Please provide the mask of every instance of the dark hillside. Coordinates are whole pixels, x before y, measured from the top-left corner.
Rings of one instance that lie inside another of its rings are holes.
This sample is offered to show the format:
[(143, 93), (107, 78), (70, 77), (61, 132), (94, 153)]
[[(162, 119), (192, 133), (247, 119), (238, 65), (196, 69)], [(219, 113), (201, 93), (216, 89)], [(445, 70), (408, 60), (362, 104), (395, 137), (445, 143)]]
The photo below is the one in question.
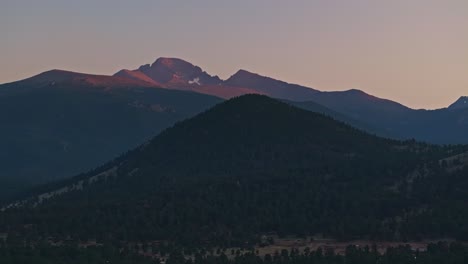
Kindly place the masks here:
[(123, 81), (116, 77), (88, 75), (57, 71), (52, 71), (26, 80), (0, 86), (0, 121), (2, 128), (0, 132), (0, 158), (2, 166), (0, 174), (0, 200), (29, 186), (72, 176), (95, 167), (143, 143), (154, 135), (178, 121), (196, 114), (217, 103), (220, 99), (210, 96), (187, 92), (176, 91), (144, 86), (138, 82)]
[[(453, 165), (438, 160), (466, 150), (463, 146), (439, 147), (408, 141), (393, 141), (372, 136), (323, 115), (306, 111), (264, 96), (247, 95), (224, 102), (193, 118), (179, 123), (163, 132), (146, 144), (99, 170), (80, 177), (49, 190), (50, 199), (43, 195), (31, 200), (26, 206), (6, 210), (1, 216), (0, 226), (12, 232), (34, 234), (42, 236), (132, 240), (152, 240), (167, 239), (186, 243), (205, 241), (216, 243), (236, 243), (263, 233), (306, 235), (321, 234), (342, 239), (361, 238), (396, 239), (441, 236), (455, 236), (465, 225), (445, 225), (441, 222), (432, 223), (430, 219), (420, 220), (418, 217), (428, 212), (438, 212), (444, 203), (467, 197), (462, 193), (443, 193), (451, 176), (463, 185), (462, 171), (448, 172)], [(453, 207), (445, 209), (458, 213), (460, 219), (468, 219), (465, 211), (452, 211)], [(411, 227), (419, 221), (425, 229)], [(431, 186), (425, 191), (418, 186)]]

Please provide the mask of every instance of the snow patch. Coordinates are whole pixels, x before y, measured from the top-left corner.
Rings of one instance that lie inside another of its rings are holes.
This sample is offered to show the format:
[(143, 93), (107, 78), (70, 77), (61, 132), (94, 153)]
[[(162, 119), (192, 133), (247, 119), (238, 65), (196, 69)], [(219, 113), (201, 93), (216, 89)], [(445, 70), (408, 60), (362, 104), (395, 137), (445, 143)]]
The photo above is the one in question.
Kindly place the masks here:
[(191, 81), (188, 81), (189, 84), (196, 84), (200, 86), (201, 85), (200, 80), (200, 79), (201, 78), (197, 77), (195, 78)]

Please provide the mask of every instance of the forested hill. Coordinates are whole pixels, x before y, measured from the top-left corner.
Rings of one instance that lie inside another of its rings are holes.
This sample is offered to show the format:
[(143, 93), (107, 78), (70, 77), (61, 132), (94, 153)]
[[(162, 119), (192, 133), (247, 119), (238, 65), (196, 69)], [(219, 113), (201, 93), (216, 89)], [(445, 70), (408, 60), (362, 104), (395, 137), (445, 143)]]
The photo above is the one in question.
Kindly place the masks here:
[(454, 237), (468, 239), (468, 210), (463, 202), (468, 201), (465, 156), (454, 156), (467, 150), (464, 146), (435, 146), (409, 141), (395, 141), (372, 136), (320, 114), (310, 112), (261, 95), (246, 95), (224, 102), (193, 118), (179, 123), (161, 133), (146, 144), (96, 171), (69, 181), (32, 200), (24, 206), (8, 209), (0, 214), (0, 231), (14, 235), (38, 238), (50, 236), (60, 238), (117, 240), (121, 241), (170, 240), (186, 243), (209, 242), (219, 244), (234, 244), (264, 233), (303, 235), (322, 234), (342, 239), (361, 238), (396, 239)]

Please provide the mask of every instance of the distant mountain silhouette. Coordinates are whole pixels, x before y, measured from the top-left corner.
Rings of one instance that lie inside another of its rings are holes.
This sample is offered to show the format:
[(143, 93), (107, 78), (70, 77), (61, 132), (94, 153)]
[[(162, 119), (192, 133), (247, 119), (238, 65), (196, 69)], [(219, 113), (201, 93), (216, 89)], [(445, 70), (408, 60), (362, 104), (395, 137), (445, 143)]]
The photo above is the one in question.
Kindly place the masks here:
[(95, 86), (116, 88), (121, 87), (133, 86), (150, 87), (155, 85), (148, 80), (136, 79), (124, 78), (116, 76), (97, 75), (73, 72), (69, 71), (59, 70), (51, 70), (21, 81), (15, 83), (17, 84), (40, 85), (48, 85), (52, 86), (56, 84), (75, 84)]
[(382, 130), (378, 128), (368, 124), (336, 111), (326, 107), (322, 105), (312, 101), (296, 102), (297, 101), (282, 100), (285, 102), (299, 108), (313, 112), (322, 114), (330, 117), (338, 121), (340, 121), (356, 128), (358, 128), (371, 134), (384, 136), (385, 137), (392, 137), (392, 134), (387, 134)]
[(450, 109), (463, 109), (468, 108), (468, 96), (462, 96), (455, 102), (448, 107)]
[(202, 70), (201, 68), (183, 60), (174, 58), (159, 58), (151, 65), (145, 65), (141, 66), (138, 70), (142, 72), (151, 78), (159, 83), (164, 84), (183, 84), (206, 85), (216, 85), (222, 82), (217, 76), (211, 76)]
[(244, 87), (255, 90), (257, 93), (264, 94), (271, 96), (271, 97), (285, 99), (295, 101), (304, 101), (312, 97), (319, 92), (319, 91), (306, 87), (294, 84), (291, 84), (249, 72), (245, 70), (240, 70), (232, 76), (223, 83), (230, 86), (240, 87)]
[(151, 79), (153, 83), (165, 88), (183, 90), (187, 90), (217, 96), (226, 99), (245, 94), (258, 93), (257, 91), (248, 89), (243, 87), (232, 87), (228, 85), (224, 85), (222, 80), (216, 76), (212, 76), (203, 71), (201, 68), (183, 60), (175, 58), (159, 58), (152, 64), (141, 65), (137, 70), (122, 70), (113, 75), (115, 76), (134, 79), (144, 81)]
[[(240, 70), (228, 79), (224, 81), (216, 76), (212, 76), (205, 72), (199, 67), (180, 59), (170, 58), (161, 58), (151, 65), (143, 65), (138, 69), (130, 72), (142, 77), (137, 79), (143, 81), (149, 78), (167, 88), (172, 89), (188, 90), (217, 96), (226, 99), (245, 94), (264, 94), (275, 98), (297, 102), (314, 102), (330, 110), (327, 114), (333, 117), (381, 136), (403, 139), (413, 138), (427, 142), (447, 144), (468, 143), (468, 113), (462, 109), (468, 109), (465, 105), (466, 97), (463, 97), (449, 108), (452, 112), (447, 109), (430, 110), (415, 110), (393, 101), (376, 97), (356, 89), (344, 91), (324, 92), (296, 84), (292, 84), (243, 70)], [(129, 74), (118, 72), (117, 76), (125, 77)], [(308, 104), (296, 104), (301, 107)]]

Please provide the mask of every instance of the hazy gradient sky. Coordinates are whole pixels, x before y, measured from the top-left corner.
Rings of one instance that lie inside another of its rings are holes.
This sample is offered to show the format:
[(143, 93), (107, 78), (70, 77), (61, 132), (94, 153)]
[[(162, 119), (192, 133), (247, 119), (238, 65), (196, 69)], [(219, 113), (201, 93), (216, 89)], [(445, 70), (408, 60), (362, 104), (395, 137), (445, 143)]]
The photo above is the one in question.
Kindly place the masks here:
[(306, 85), (322, 90), (342, 90), (357, 88), (380, 97), (392, 99), (414, 108), (434, 108), (447, 106), (461, 95), (468, 95), (468, 0), (235, 0), (133, 0), (0, 0), (0, 83), (17, 80), (54, 68), (101, 74), (112, 74), (123, 68), (133, 69), (142, 64), (151, 63), (159, 56), (180, 57), (200, 66), (208, 72), (226, 78), (241, 68), (290, 82)]

